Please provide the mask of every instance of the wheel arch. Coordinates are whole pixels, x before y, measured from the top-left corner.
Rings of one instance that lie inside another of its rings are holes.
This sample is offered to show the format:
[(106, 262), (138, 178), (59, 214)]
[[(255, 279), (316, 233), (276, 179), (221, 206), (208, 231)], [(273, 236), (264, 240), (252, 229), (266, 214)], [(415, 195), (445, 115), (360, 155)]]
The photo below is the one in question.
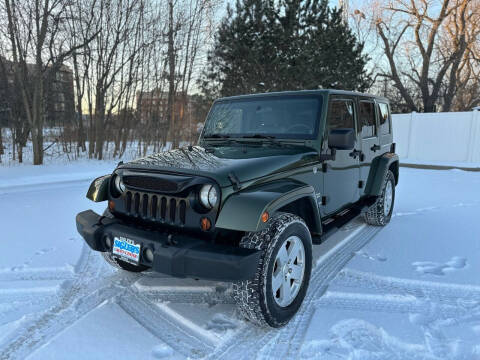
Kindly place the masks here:
[(386, 174), (390, 169), (392, 171), (395, 177), (395, 185), (398, 184), (399, 172), (399, 159), (397, 154), (393, 153), (385, 153), (373, 159), (366, 185), (365, 190), (365, 194), (369, 196), (379, 196), (382, 190), (382, 186), (385, 179)]
[(230, 230), (253, 232), (259, 231), (265, 228), (266, 224), (261, 221), (261, 215), (267, 211), (271, 219), (276, 213), (289, 212), (302, 218), (306, 223), (311, 232), (321, 234), (321, 228), (320, 215), (315, 196), (315, 191), (313, 187), (297, 181), (288, 179), (277, 181), (259, 185), (233, 194), (227, 199), (220, 210), (218, 218), (216, 223), (216, 227)]

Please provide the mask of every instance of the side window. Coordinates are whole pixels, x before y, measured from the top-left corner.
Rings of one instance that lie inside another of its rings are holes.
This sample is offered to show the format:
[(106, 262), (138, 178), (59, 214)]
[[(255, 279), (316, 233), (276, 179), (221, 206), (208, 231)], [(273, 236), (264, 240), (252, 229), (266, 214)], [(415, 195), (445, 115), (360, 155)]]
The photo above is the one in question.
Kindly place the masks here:
[(373, 102), (367, 101), (360, 101), (359, 106), (359, 122), (361, 133), (362, 138), (372, 137), (376, 135), (375, 126), (376, 128), (375, 113), (375, 106)]
[(330, 102), (328, 115), (327, 122), (328, 130), (340, 128), (355, 128), (354, 123), (354, 106), (352, 100), (337, 100), (335, 99)]
[(390, 134), (390, 113), (388, 104), (384, 103), (379, 103), (379, 107), (380, 113), (379, 112), (380, 117), (380, 121), (379, 134), (381, 135), (385, 135)]

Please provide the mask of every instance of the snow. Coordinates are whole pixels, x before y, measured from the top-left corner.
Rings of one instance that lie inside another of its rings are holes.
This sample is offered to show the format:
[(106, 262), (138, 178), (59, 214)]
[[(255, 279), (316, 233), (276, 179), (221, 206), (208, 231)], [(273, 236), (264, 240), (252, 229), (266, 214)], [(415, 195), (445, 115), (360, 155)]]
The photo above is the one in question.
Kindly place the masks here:
[(0, 168), (0, 187), (1, 239), (7, 255), (0, 257), (0, 359), (90, 359), (131, 358), (154, 359), (288, 359), (457, 359), (469, 360), (480, 359), (480, 250), (478, 214), (480, 210), (480, 172), (453, 170), (429, 170), (401, 168), (394, 215), (390, 224), (384, 228), (368, 226), (359, 218), (348, 224), (323, 244), (314, 247), (315, 265), (306, 299), (297, 316), (283, 329), (258, 328), (240, 318), (232, 301), (230, 284), (220, 282), (177, 279), (156, 273), (130, 274), (113, 269), (96, 253), (89, 250), (75, 230), (75, 213), (90, 208), (100, 213), (105, 205), (92, 203), (84, 195), (92, 178), (111, 172), (113, 162), (85, 162), (78, 164), (6, 167)]

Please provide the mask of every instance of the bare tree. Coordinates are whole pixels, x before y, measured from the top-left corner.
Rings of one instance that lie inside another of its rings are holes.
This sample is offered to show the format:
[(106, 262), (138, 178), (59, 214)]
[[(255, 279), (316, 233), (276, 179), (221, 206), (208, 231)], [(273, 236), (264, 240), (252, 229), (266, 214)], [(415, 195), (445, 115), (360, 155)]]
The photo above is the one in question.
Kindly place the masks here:
[(32, 162), (36, 165), (43, 163), (43, 131), (45, 115), (45, 92), (46, 82), (73, 52), (85, 46), (85, 40), (67, 47), (65, 32), (66, 14), (71, 2), (64, 0), (24, 1), (20, 3), (13, 0), (4, 0), (8, 23), (8, 33), (11, 46), (11, 51), (15, 68), (14, 72), (19, 85), (27, 119), (31, 130), (34, 157)]
[(369, 1), (369, 10), (355, 11), (369, 28), (373, 24), (380, 41), (387, 64), (377, 75), (390, 79), (410, 110), (432, 112), (442, 105), (443, 111), (449, 111), (458, 88), (459, 71), (465, 68), (462, 64), (468, 51), (478, 40), (479, 0), (443, 0), (435, 2), (427, 0), (394, 0), (387, 2)]
[(168, 0), (168, 12), (169, 16), (168, 23), (167, 41), (168, 45), (167, 57), (168, 67), (168, 99), (169, 133), (168, 138), (171, 142), (173, 147), (178, 147), (179, 133), (178, 123), (184, 123), (185, 107), (188, 102), (187, 96), (192, 80), (193, 74), (198, 63), (201, 48), (213, 35), (213, 30), (211, 26), (212, 21), (219, 3), (217, 0), (192, 0), (178, 1)]

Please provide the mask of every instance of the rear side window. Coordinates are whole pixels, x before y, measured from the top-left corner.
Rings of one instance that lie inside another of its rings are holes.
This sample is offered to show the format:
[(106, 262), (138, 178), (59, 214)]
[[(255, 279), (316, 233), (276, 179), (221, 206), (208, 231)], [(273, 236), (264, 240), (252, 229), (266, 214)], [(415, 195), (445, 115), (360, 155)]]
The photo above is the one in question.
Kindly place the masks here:
[(366, 138), (375, 136), (376, 134), (375, 110), (375, 106), (373, 102), (367, 101), (360, 101), (359, 108), (359, 113), (360, 126), (362, 138)]
[(353, 101), (348, 99), (340, 100), (335, 99), (330, 102), (327, 122), (329, 130), (333, 129), (342, 128), (354, 128), (354, 108)]
[(380, 123), (379, 131), (380, 135), (385, 135), (390, 134), (391, 131), (390, 126), (390, 113), (388, 104), (384, 103), (379, 103), (379, 107)]

